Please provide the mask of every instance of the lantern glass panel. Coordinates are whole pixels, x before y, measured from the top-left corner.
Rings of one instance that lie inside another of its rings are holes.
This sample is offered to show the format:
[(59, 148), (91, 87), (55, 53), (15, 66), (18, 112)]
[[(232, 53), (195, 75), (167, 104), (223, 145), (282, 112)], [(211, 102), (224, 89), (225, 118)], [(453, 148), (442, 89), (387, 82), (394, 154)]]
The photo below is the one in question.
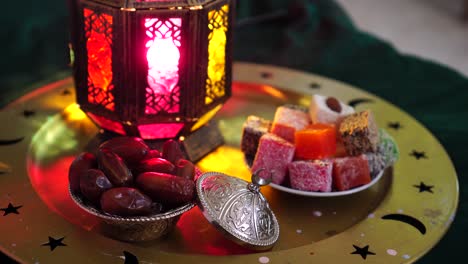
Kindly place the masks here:
[(90, 9), (84, 8), (84, 17), (87, 54), (88, 82), (88, 103), (100, 105), (109, 110), (113, 111), (115, 107), (113, 92), (114, 86), (112, 82), (113, 77), (112, 64), (112, 27), (113, 19), (111, 15), (96, 12)]
[(178, 113), (180, 109), (179, 64), (181, 41), (181, 18), (170, 18), (166, 19), (150, 18), (145, 19), (146, 47), (146, 57), (148, 65), (146, 96), (145, 114), (174, 113)]
[(87, 115), (91, 117), (98, 126), (104, 129), (111, 131), (113, 131), (120, 134), (126, 134), (124, 129), (121, 123), (108, 119), (104, 117), (87, 112)]
[(208, 38), (209, 43), (208, 46), (208, 61), (205, 103), (207, 105), (211, 103), (216, 99), (225, 96), (225, 72), (226, 56), (225, 52), (226, 44), (226, 33), (228, 29), (228, 18), (229, 6), (225, 5), (217, 10), (213, 10), (208, 13), (208, 18), (209, 22), (208, 27), (210, 31)]
[(161, 124), (155, 124), (139, 125), (138, 127), (140, 134), (143, 138), (151, 139), (160, 138), (174, 138), (181, 130), (184, 126), (184, 124), (182, 123), (163, 123)]

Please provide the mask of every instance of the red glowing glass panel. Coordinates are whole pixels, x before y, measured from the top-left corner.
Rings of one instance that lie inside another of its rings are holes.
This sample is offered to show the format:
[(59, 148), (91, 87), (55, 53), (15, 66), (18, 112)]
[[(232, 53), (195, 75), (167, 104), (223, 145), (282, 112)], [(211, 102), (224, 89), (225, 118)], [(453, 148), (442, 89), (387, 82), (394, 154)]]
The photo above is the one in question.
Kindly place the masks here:
[(84, 18), (86, 42), (88, 61), (88, 103), (100, 105), (112, 111), (115, 109), (114, 97), (112, 91), (114, 87), (112, 81), (113, 77), (112, 68), (112, 27), (113, 19), (111, 15), (96, 12), (86, 8), (84, 10)]
[(160, 124), (156, 124), (140, 125), (138, 127), (141, 137), (145, 139), (152, 139), (173, 138), (177, 136), (177, 135), (181, 130), (184, 126), (184, 124), (180, 123), (164, 123)]
[(145, 19), (146, 47), (146, 58), (148, 63), (148, 67), (146, 95), (146, 101), (145, 114), (176, 113), (180, 111), (180, 89), (178, 85), (179, 79), (179, 65), (181, 41), (181, 26), (182, 20), (179, 18), (162, 19), (154, 18)]
[(100, 127), (107, 130), (115, 132), (119, 134), (125, 135), (126, 134), (124, 129), (121, 123), (108, 119), (104, 117), (100, 116), (87, 112), (87, 115)]

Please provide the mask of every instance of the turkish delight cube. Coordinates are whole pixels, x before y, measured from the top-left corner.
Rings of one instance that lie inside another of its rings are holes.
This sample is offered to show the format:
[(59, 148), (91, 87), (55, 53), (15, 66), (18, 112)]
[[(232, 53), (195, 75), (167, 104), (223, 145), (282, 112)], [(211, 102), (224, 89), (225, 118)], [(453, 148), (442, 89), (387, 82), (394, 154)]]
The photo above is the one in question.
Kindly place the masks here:
[(347, 116), (351, 114), (355, 113), (354, 108), (340, 101), (334, 97), (329, 97), (321, 95), (313, 95), (309, 107), (309, 111), (310, 117), (313, 123), (319, 123), (334, 124), (338, 127), (342, 120)]
[(394, 138), (383, 129), (379, 129), (379, 143), (378, 147), (377, 152), (381, 154), (386, 165), (386, 166), (390, 166), (394, 163), (399, 159), (399, 151), (398, 147)]
[(382, 154), (378, 152), (370, 152), (365, 154), (367, 159), (370, 173), (371, 177), (375, 177), (376, 176), (382, 171), (386, 168), (386, 164), (384, 158)]
[(329, 192), (332, 190), (332, 172), (333, 162), (329, 160), (315, 160), (313, 161), (295, 161), (290, 163), (288, 167), (289, 171), (289, 175), (290, 183), (291, 187), (298, 190), (308, 191)]
[(295, 149), (294, 145), (287, 141), (271, 133), (266, 133), (260, 139), (259, 144), (251, 170), (255, 172), (263, 168), (267, 173), (264, 172), (259, 175), (262, 177), (271, 177), (274, 184), (282, 184), (285, 180), (287, 176), (288, 164), (293, 160)]
[(375, 152), (379, 141), (379, 137), (378, 128), (373, 115), (370, 110), (366, 110), (346, 117), (340, 124), (339, 132), (343, 143), (346, 149), (347, 154), (353, 156), (362, 154), (368, 152)]
[(246, 157), (253, 159), (257, 150), (259, 142), (261, 136), (267, 133), (270, 129), (271, 125), (271, 121), (258, 117), (259, 116), (249, 115), (243, 125), (241, 144), (241, 149)]
[(298, 106), (294, 107), (290, 105), (282, 106), (277, 108), (274, 118), (271, 130), (271, 133), (277, 135), (290, 142), (294, 143), (294, 135), (297, 130), (301, 130), (311, 123), (310, 118), (307, 112), (306, 112)]
[(336, 158), (333, 161), (333, 170), (332, 174), (333, 184), (333, 188), (339, 191), (343, 191), (369, 183), (371, 180), (368, 162), (365, 155), (360, 155), (358, 156), (352, 156), (348, 157)]
[(393, 165), (399, 157), (399, 150), (395, 141), (384, 129), (379, 129), (379, 143), (376, 152), (370, 152), (365, 154), (368, 160), (369, 167), (370, 171), (372, 177), (374, 177), (383, 170), (388, 167)]

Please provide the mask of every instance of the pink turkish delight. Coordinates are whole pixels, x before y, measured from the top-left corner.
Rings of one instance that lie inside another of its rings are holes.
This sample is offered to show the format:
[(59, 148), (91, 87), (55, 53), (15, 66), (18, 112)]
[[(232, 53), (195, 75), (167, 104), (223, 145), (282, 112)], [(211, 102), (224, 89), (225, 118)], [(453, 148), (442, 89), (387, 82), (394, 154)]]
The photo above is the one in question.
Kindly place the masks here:
[(287, 175), (288, 165), (293, 159), (295, 150), (294, 145), (287, 141), (271, 133), (266, 133), (260, 139), (259, 144), (252, 167), (252, 171), (255, 172), (263, 168), (267, 173), (264, 172), (259, 175), (262, 177), (272, 177), (272, 182), (276, 184), (282, 184), (285, 180)]
[(333, 162), (326, 160), (316, 160), (312, 161), (295, 161), (289, 164), (289, 176), (291, 187), (298, 190), (309, 191), (330, 192), (332, 189), (332, 172)]
[(339, 191), (348, 190), (355, 187), (369, 183), (371, 180), (368, 162), (366, 157), (363, 153), (363, 155), (338, 158), (335, 158), (333, 162), (333, 187)]
[(284, 106), (280, 106), (276, 110), (271, 131), (271, 133), (277, 135), (290, 142), (294, 143), (294, 135), (296, 130), (301, 130), (311, 123), (310, 118), (307, 112), (302, 109), (298, 107)]

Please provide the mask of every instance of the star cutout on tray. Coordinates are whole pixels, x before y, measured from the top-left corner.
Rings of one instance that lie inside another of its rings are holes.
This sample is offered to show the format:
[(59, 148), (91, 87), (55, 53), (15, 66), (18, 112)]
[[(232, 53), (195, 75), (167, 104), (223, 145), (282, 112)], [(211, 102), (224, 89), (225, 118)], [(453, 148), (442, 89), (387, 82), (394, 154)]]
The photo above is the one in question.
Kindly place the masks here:
[(418, 160), (423, 159), (421, 158), (427, 159), (428, 159), (428, 158), (425, 153), (426, 152), (413, 150), (410, 154), (410, 156), (412, 156), (416, 158)]
[(388, 122), (388, 127), (394, 129), (394, 130), (398, 130), (403, 127), (401, 125), (398, 121), (396, 122)]
[(138, 264), (139, 262), (137, 257), (131, 253), (126, 251), (123, 251), (125, 259), (125, 260), (124, 264)]
[(61, 241), (63, 241), (65, 237), (64, 237), (57, 239), (53, 238), (49, 236), (48, 238), (50, 242), (42, 244), (42, 246), (49, 246), (51, 251), (53, 251), (56, 247), (61, 246), (68, 246)]
[(364, 259), (366, 259), (367, 255), (375, 255), (377, 254), (368, 250), (369, 249), (369, 245), (366, 245), (366, 246), (362, 248), (355, 245), (352, 246), (355, 248), (355, 251), (350, 254), (359, 254)]
[(10, 203), (9, 202), (8, 207), (4, 208), (0, 208), (0, 211), (4, 211), (3, 217), (4, 216), (5, 216), (12, 213), (17, 214), (19, 214), (18, 209), (22, 207), (22, 205), (16, 206), (15, 206)]
[(419, 188), (419, 192), (421, 193), (422, 192), (428, 192), (433, 193), (432, 188), (434, 188), (434, 186), (432, 185), (426, 185), (422, 182), (421, 181), (419, 185), (413, 185), (414, 187)]

